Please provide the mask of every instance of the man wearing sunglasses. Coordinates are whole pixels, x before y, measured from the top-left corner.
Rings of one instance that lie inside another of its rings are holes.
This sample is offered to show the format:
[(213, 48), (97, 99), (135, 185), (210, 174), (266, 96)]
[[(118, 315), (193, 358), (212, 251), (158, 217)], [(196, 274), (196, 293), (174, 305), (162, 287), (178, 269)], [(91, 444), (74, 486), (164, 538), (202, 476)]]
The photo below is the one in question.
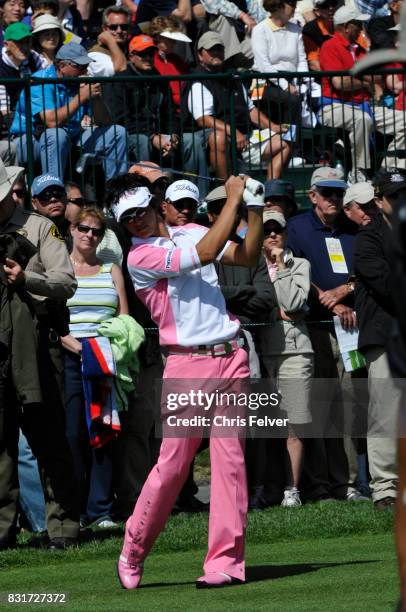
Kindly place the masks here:
[[(43, 172), (63, 179), (72, 144), (80, 148), (82, 153), (93, 153), (100, 154), (107, 180), (127, 170), (126, 151), (126, 130), (121, 126), (112, 124), (110, 116), (102, 98), (101, 83), (67, 85), (59, 81), (56, 85), (51, 83), (33, 86), (31, 90), (31, 100), (33, 123), (33, 148), (35, 157), (40, 158)], [(38, 77), (49, 78), (78, 77), (86, 76), (88, 67), (92, 60), (83, 46), (73, 42), (63, 45), (57, 53), (55, 64), (34, 74)], [(19, 136), (17, 149), (20, 161), (25, 161), (27, 148), (25, 100), (23, 92), (19, 99), (11, 131), (14, 136)], [(90, 116), (92, 125), (88, 127), (82, 127), (82, 121), (85, 116)]]
[[(102, 32), (98, 35), (97, 42), (90, 50), (89, 54), (92, 59), (104, 69), (103, 76), (108, 76), (125, 70), (127, 66), (127, 61), (126, 57), (128, 48), (128, 42), (131, 18), (128, 10), (122, 6), (109, 6), (103, 11), (102, 20)], [(106, 59), (110, 59), (110, 72), (106, 72), (108, 64)], [(92, 71), (97, 67), (93, 66)]]
[[(353, 250), (357, 226), (349, 222), (342, 211), (344, 194), (348, 186), (341, 171), (326, 166), (315, 170), (312, 176), (309, 194), (312, 210), (289, 219), (287, 245), (295, 256), (307, 259), (311, 263), (312, 290), (310, 294), (308, 319), (312, 321), (309, 330), (315, 356), (315, 379), (333, 379), (331, 385), (326, 385), (322, 417), (335, 423), (342, 410), (340, 390), (338, 380), (342, 378), (344, 369), (339, 353), (332, 317), (337, 314), (345, 330), (353, 330), (356, 324), (353, 296), (354, 289), (353, 276)], [(350, 482), (348, 460), (344, 449), (343, 438), (331, 438), (307, 439), (305, 445), (308, 449), (305, 454), (303, 492), (306, 499), (314, 501), (331, 498), (353, 501), (360, 499), (360, 495)]]
[(65, 240), (69, 238), (69, 223), (65, 216), (66, 211), (67, 199), (65, 187), (63, 183), (58, 177), (49, 174), (45, 174), (35, 178), (31, 186), (32, 204), (33, 208), (39, 214), (51, 220), (55, 225), (61, 237)]
[(171, 184), (166, 191), (165, 195), (165, 199), (161, 204), (166, 223), (170, 226), (182, 226), (193, 222), (195, 218), (199, 201), (199, 190), (191, 181), (185, 180), (179, 180)]

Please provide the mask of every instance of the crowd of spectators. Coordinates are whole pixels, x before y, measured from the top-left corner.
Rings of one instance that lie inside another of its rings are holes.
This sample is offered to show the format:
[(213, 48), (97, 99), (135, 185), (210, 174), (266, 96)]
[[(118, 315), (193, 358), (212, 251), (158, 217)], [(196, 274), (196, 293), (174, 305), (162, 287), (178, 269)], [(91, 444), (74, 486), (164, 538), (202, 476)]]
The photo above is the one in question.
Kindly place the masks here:
[[(126, 229), (152, 198), (168, 226), (194, 224), (205, 200), (205, 225), (215, 225), (228, 198), (224, 183), (237, 162), (240, 171), (260, 169), (266, 175), (263, 254), (255, 267), (215, 265), (227, 309), (245, 325), (244, 334), (250, 350), (251, 377), (272, 379), (281, 395), (281, 409), (290, 418), (286, 439), (247, 440), (246, 454), (250, 507), (257, 511), (277, 502), (289, 507), (334, 499), (350, 502), (372, 500), (377, 509), (393, 509), (397, 479), (395, 439), (388, 432), (395, 423), (399, 392), (392, 381), (387, 358), (394, 314), (390, 296), (390, 219), (392, 207), (406, 192), (403, 75), (318, 77), (318, 70), (348, 70), (371, 49), (396, 45), (401, 0), (386, 4), (333, 0), (297, 1), (261, 0), (122, 0), (115, 3), (80, 0), (0, 0), (1, 40), (0, 73), (0, 239), (8, 250), (4, 270), (10, 285), (18, 287), (11, 317), (21, 316), (33, 347), (38, 333), (38, 361), (29, 361), (31, 389), (9, 375), (10, 360), (1, 359), (0, 399), (7, 406), (0, 418), (11, 419), (6, 441), (0, 440), (0, 550), (15, 546), (17, 521), (38, 531), (48, 530), (50, 547), (63, 549), (77, 542), (80, 527), (113, 528), (128, 517), (157, 456), (155, 383), (162, 375), (164, 358), (149, 313), (135, 295), (126, 263), (132, 240)], [(312, 123), (346, 130), (352, 157), (345, 171), (325, 165), (314, 170), (307, 186), (309, 210), (299, 215), (293, 184), (281, 178), (291, 159), (307, 157), (298, 138), (310, 115)], [(373, 422), (386, 422), (385, 435), (375, 438), (368, 436), (309, 436), (302, 432), (315, 420), (312, 378), (332, 380), (323, 399), (323, 420), (344, 418), (343, 391), (351, 394), (354, 417), (361, 387)], [(359, 348), (366, 362), (351, 373), (345, 370), (332, 318), (347, 332), (359, 328)], [(103, 203), (87, 196), (78, 180), (88, 160), (99, 160), (106, 193)], [(133, 213), (115, 221), (110, 211), (118, 178), (138, 187)], [(191, 512), (208, 509), (197, 499), (192, 466), (175, 508)], [(371, 150), (381, 132), (388, 138), (380, 172), (374, 173)], [(243, 208), (230, 238), (242, 244), (248, 227)], [(224, 78), (223, 72), (248, 70), (270, 73), (267, 78)], [(33, 161), (34, 177), (28, 202), (25, 171)], [(45, 436), (44, 423), (55, 432), (51, 439)], [(383, 393), (378, 380), (388, 381)], [(301, 79), (297, 72), (315, 73)], [(381, 413), (386, 402), (392, 410)]]

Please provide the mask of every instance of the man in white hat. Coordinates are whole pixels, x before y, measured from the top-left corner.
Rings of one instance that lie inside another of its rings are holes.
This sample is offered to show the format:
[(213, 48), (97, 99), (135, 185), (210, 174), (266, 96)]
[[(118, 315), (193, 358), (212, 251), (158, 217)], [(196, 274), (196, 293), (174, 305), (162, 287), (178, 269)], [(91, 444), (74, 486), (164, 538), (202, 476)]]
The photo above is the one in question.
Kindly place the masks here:
[[(30, 294), (35, 312), (35, 321), (30, 321), (32, 326), (36, 325), (38, 348), (38, 363), (34, 365), (38, 373), (41, 396), (33, 395), (30, 390), (30, 380), (17, 382), (18, 371), (13, 367), (13, 378), (9, 372), (0, 385), (0, 392), (5, 400), (0, 402), (0, 488), (0, 549), (14, 547), (16, 542), (16, 527), (18, 492), (17, 465), (19, 420), (22, 429), (37, 459), (43, 474), (47, 508), (47, 527), (51, 548), (63, 549), (70, 545), (76, 544), (79, 530), (79, 509), (76, 505), (76, 490), (69, 450), (65, 436), (64, 424), (63, 386), (61, 376), (62, 364), (53, 362), (53, 355), (60, 352), (59, 336), (64, 334), (64, 322), (60, 318), (59, 304), (75, 293), (76, 281), (67, 250), (55, 226), (50, 220), (17, 206), (12, 195), (13, 185), (25, 170), (19, 167), (5, 167), (0, 160), (0, 235), (25, 238), (25, 247), (31, 249), (25, 266), (19, 263), (20, 253), (16, 250), (14, 258), (6, 258), (3, 267), (5, 278), (11, 291), (17, 288)], [(21, 403), (25, 406), (21, 419), (17, 418), (20, 413)], [(21, 394), (21, 384), (28, 388)], [(10, 349), (14, 358), (15, 344)], [(9, 423), (5, 429), (4, 422)]]
[(162, 210), (167, 224), (171, 226), (181, 226), (193, 222), (196, 215), (199, 202), (199, 190), (191, 181), (185, 180), (179, 180), (171, 184), (167, 189), (165, 195), (165, 199), (162, 203)]
[(343, 201), (343, 209), (345, 214), (351, 221), (359, 226), (364, 226), (369, 224), (374, 216), (379, 212), (375, 202), (375, 194), (373, 186), (370, 182), (359, 182), (349, 187), (345, 193)]
[[(405, 167), (405, 159), (397, 158), (396, 151), (403, 151), (405, 147), (404, 118), (403, 112), (383, 107), (374, 106), (373, 113), (370, 102), (374, 89), (374, 82), (371, 74), (359, 77), (347, 76), (323, 77), (322, 82), (322, 107), (320, 113), (322, 123), (330, 127), (338, 128), (342, 127), (348, 132), (351, 145), (352, 168), (347, 178), (349, 183), (365, 181), (371, 165), (370, 150), (370, 140), (374, 129), (386, 135), (395, 135), (387, 149), (387, 156), (384, 160), (385, 167), (396, 166)], [(332, 38), (323, 44), (320, 54), (320, 68), (326, 71), (339, 71), (350, 70), (366, 54), (365, 49), (355, 44), (363, 28), (363, 24), (370, 19), (369, 15), (359, 13), (357, 9), (344, 5), (338, 9), (334, 15), (335, 32)]]

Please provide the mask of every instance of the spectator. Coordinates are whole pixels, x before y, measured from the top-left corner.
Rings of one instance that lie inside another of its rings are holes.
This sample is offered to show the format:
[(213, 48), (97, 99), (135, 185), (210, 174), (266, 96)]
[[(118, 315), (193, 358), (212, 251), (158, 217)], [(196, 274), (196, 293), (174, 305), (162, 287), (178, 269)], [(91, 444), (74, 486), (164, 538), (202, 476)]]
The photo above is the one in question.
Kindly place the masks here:
[(67, 203), (65, 211), (65, 217), (70, 224), (74, 223), (77, 217), (77, 216), (86, 205), (86, 202), (79, 185), (71, 181), (65, 181), (64, 185), (66, 192)]
[(287, 235), (285, 218), (282, 213), (266, 210), (263, 217), (264, 227), (264, 251), (270, 280), (276, 292), (278, 313), (276, 321), (269, 327), (265, 329), (262, 335), (262, 359), (267, 377), (275, 381), (281, 399), (279, 407), (289, 419), (289, 428), (285, 456), (285, 488), (282, 506), (293, 507), (301, 505), (299, 483), (302, 469), (304, 449), (303, 436), (303, 426), (311, 421), (311, 386), (313, 374), (313, 350), (305, 320), (307, 309), (307, 300), (311, 289), (310, 265), (308, 260), (295, 257), (285, 246)]
[(87, 36), (83, 26), (81, 15), (76, 6), (75, 0), (58, 0), (59, 8), (57, 16), (61, 21), (64, 28), (81, 39), (79, 40), (75, 39), (71, 41), (85, 44)]
[(209, 16), (209, 24), (210, 30), (217, 32), (222, 40), (225, 48), (225, 53), (224, 58), (228, 66), (251, 68), (254, 57), (251, 38), (251, 34), (257, 23), (256, 18), (259, 16), (250, 14), (253, 7), (254, 3), (249, 0), (237, 0), (233, 2), (226, 0), (202, 0), (203, 5)]
[(282, 213), (287, 220), (296, 213), (299, 208), (295, 199), (295, 189), (293, 183), (284, 180), (276, 179), (274, 180), (269, 180), (265, 182), (265, 210), (270, 210)]
[(348, 219), (360, 227), (363, 227), (369, 224), (378, 212), (378, 208), (375, 202), (373, 186), (368, 182), (361, 182), (353, 185), (346, 191), (343, 201), (343, 209)]
[[(37, 52), (32, 50), (32, 35), (31, 31), (27, 25), (22, 23), (14, 23), (6, 29), (4, 34), (5, 38), (4, 44), (1, 50), (0, 67), (0, 78), (11, 78), (15, 79), (20, 78), (35, 72), (41, 67), (41, 59)], [(7, 83), (0, 85), (0, 109), (4, 123), (3, 130), (6, 130), (9, 123), (11, 123), (20, 93), (25, 85), (21, 79), (21, 83)]]
[[(360, 78), (349, 77), (323, 77), (322, 84), (323, 93), (321, 115), (321, 122), (330, 127), (343, 127), (348, 131), (351, 145), (352, 169), (348, 177), (349, 183), (365, 180), (367, 173), (371, 166), (370, 153), (370, 139), (374, 129), (387, 135), (394, 135), (394, 138), (387, 148), (387, 155), (383, 162), (386, 166), (405, 166), (405, 160), (396, 158), (396, 151), (405, 149), (405, 137), (403, 128), (404, 116), (402, 112), (382, 107), (374, 106), (373, 113), (370, 104), (370, 93), (373, 89), (373, 77), (368, 75)], [(335, 35), (323, 44), (320, 54), (320, 64), (323, 71), (350, 70), (358, 60), (366, 54), (359, 46), (352, 52), (352, 46), (357, 40), (361, 31), (363, 22), (369, 19), (369, 15), (363, 15), (343, 5), (334, 15)]]
[[(230, 172), (229, 154), (231, 133), (228, 99), (234, 95), (234, 108), (236, 131), (236, 147), (245, 162), (255, 166), (261, 164), (262, 160), (266, 161), (268, 178), (279, 178), (291, 152), (289, 146), (280, 136), (281, 128), (273, 123), (257, 109), (249, 98), (246, 90), (241, 81), (224, 82), (224, 80), (209, 79), (198, 82), (189, 82), (184, 91), (183, 126), (190, 125), (194, 121), (199, 128), (205, 130), (211, 164), (219, 178), (226, 179)], [(198, 73), (215, 73), (221, 71), (224, 63), (224, 43), (217, 33), (209, 31), (202, 35), (197, 44), (199, 64), (197, 68)], [(250, 140), (252, 125), (268, 130), (267, 137), (256, 139), (255, 144)]]
[(125, 7), (109, 6), (103, 11), (102, 22), (102, 31), (97, 38), (97, 44), (91, 47), (89, 55), (95, 62), (92, 67), (92, 75), (109, 76), (126, 70), (127, 62), (128, 41), (130, 24), (130, 16), (128, 11)]
[(395, 34), (392, 30), (393, 26), (400, 24), (400, 14), (403, 3), (403, 0), (392, 0), (394, 1), (388, 2), (389, 14), (379, 16), (371, 20), (368, 26), (368, 35), (371, 41), (371, 51), (382, 49), (390, 49), (395, 47)]
[(65, 216), (67, 201), (66, 191), (63, 182), (57, 177), (49, 174), (45, 174), (35, 178), (31, 186), (32, 204), (33, 208), (41, 215), (49, 219), (54, 223), (63, 239), (70, 245), (70, 237), (68, 234), (69, 224)]
[[(79, 86), (68, 86), (61, 83), (57, 86), (50, 84), (32, 86), (31, 97), (34, 139), (33, 144), (35, 158), (40, 158), (43, 171), (63, 179), (71, 144), (80, 145), (83, 152), (93, 152), (101, 154), (106, 177), (110, 178), (118, 172), (124, 172), (127, 168), (125, 150), (125, 130), (120, 126), (111, 124), (107, 111), (101, 99), (101, 88), (99, 84), (83, 84)], [(74, 43), (62, 45), (56, 56), (56, 64), (36, 73), (36, 77), (50, 78), (77, 77), (86, 74), (87, 68), (92, 61), (83, 46)], [(23, 94), (19, 101), (17, 110), (11, 130), (14, 135), (20, 136), (18, 150), (19, 157), (25, 162), (26, 142), (26, 129), (25, 100)], [(82, 119), (90, 112), (93, 116), (95, 127), (81, 128)], [(91, 100), (91, 109), (86, 105)]]
[(168, 225), (173, 227), (182, 226), (193, 222), (195, 218), (199, 201), (199, 192), (196, 186), (188, 180), (179, 180), (171, 184), (167, 189), (165, 199), (161, 205), (162, 210), (165, 220)]
[(0, 48), (3, 44), (4, 36), (4, 32), (10, 24), (17, 23), (22, 21), (24, 17), (29, 4), (28, 0), (0, 0)]
[[(264, 8), (270, 12), (270, 17), (259, 24), (254, 28), (252, 42), (255, 61), (253, 69), (263, 72), (276, 74), (280, 71), (291, 72), (308, 72), (308, 66), (300, 27), (290, 21), (294, 14), (297, 0), (265, 0)], [(295, 79), (277, 78), (271, 80), (265, 90), (260, 105), (260, 109), (277, 123), (284, 122), (301, 126), (301, 102), (299, 85)]]
[[(340, 0), (316, 0), (314, 9), (316, 18), (305, 24), (303, 28), (303, 40), (309, 66), (309, 70), (320, 71), (320, 63), (319, 59), (321, 45), (332, 37), (334, 33), (334, 15), (340, 4)], [(356, 43), (367, 51), (369, 47), (369, 42), (362, 30)]]
[[(155, 43), (157, 48), (154, 60), (154, 65), (159, 74), (164, 75), (172, 75), (176, 76), (188, 73), (188, 68), (184, 62), (173, 50), (176, 42), (189, 43), (193, 41), (185, 34), (183, 23), (171, 16), (166, 17), (157, 17), (152, 20), (150, 27), (150, 33)], [(182, 85), (182, 81), (170, 81), (170, 86), (172, 93), (172, 98), (178, 112), (180, 105), (180, 94)]]
[(396, 432), (401, 395), (392, 378), (387, 359), (387, 347), (394, 327), (395, 307), (391, 297), (391, 275), (390, 254), (393, 244), (393, 237), (390, 221), (393, 206), (406, 197), (406, 173), (395, 169), (391, 171), (382, 171), (375, 176), (374, 183), (377, 195), (376, 203), (381, 210), (374, 215), (370, 223), (361, 226), (355, 243), (354, 254), (354, 271), (356, 276), (355, 297), (355, 306), (359, 330), (358, 348), (365, 356), (368, 371), (369, 403), (368, 409), (369, 425), (367, 440), (369, 471), (371, 475), (370, 487), (375, 508), (379, 510), (394, 509), (397, 487)]
[(31, 20), (33, 27), (35, 27), (35, 21), (37, 17), (41, 16), (46, 14), (54, 17), (58, 17), (59, 9), (59, 0), (31, 0), (30, 2), (32, 11), (32, 15)]
[[(106, 221), (102, 212), (96, 208), (83, 208), (71, 227), (73, 247), (71, 257), (78, 285), (76, 292), (67, 302), (70, 313), (69, 334), (61, 338), (64, 349), (66, 412), (66, 430), (73, 458), (80, 493), (81, 521), (82, 528), (92, 522), (102, 528), (111, 528), (117, 526), (112, 520), (113, 488), (113, 470), (114, 442), (110, 441), (99, 448), (91, 448), (86, 418), (81, 363), (82, 339), (99, 336), (98, 327), (104, 321), (121, 314), (128, 314), (128, 308), (121, 269), (116, 265), (111, 263), (103, 263), (97, 258), (96, 250), (102, 239), (106, 228)], [(92, 456), (88, 465), (88, 455)]]
[(26, 183), (23, 175), (17, 179), (13, 185), (12, 192), (12, 196), (16, 204), (17, 205), (23, 208), (28, 208)]
[[(13, 346), (4, 347), (2, 362), (1, 404), (4, 408), (0, 413), (1, 420), (5, 420), (0, 428), (1, 436), (8, 435), (1, 443), (0, 463), (1, 483), (0, 497), (5, 500), (0, 509), (0, 549), (16, 546), (16, 535), (15, 531), (18, 495), (17, 467), (19, 423), (40, 466), (47, 507), (47, 527), (51, 549), (64, 549), (68, 546), (76, 544), (79, 530), (79, 517), (75, 484), (72, 478), (72, 465), (64, 431), (64, 415), (62, 375), (59, 335), (66, 330), (65, 322), (61, 317), (61, 303), (75, 292), (76, 283), (65, 245), (58, 237), (55, 226), (47, 219), (24, 210), (16, 204), (11, 193), (15, 180), (22, 175), (23, 168), (5, 168), (0, 163), (0, 222), (3, 233), (24, 237), (35, 247), (24, 257), (19, 245), (14, 251), (14, 259), (10, 259), (4, 269), (9, 284), (19, 288), (19, 292), (9, 292), (9, 296), (26, 291), (30, 292), (30, 301), (35, 310), (35, 323), (30, 312), (24, 317), (24, 311), (15, 301), (12, 309), (13, 321)], [(12, 355), (21, 366), (12, 378), (7, 368)], [(23, 412), (17, 397), (21, 398), (24, 408)], [(17, 330), (23, 334), (18, 341)], [(8, 309), (2, 308), (2, 318)]]
[[(356, 227), (348, 223), (342, 211), (343, 198), (347, 185), (339, 171), (326, 166), (315, 170), (312, 176), (309, 197), (313, 209), (303, 214), (295, 216), (289, 220), (287, 246), (295, 256), (307, 259), (311, 265), (312, 275), (312, 290), (310, 294), (308, 318), (313, 322), (309, 328), (314, 354), (315, 379), (331, 379), (331, 385), (324, 387), (323, 417), (326, 423), (339, 421), (342, 414), (341, 392), (338, 381), (343, 377), (343, 367), (332, 321), (333, 315), (337, 315), (345, 329), (353, 329), (355, 325), (355, 316), (353, 312), (352, 256)], [(355, 502), (360, 495), (349, 481), (349, 468), (342, 438), (324, 438), (305, 440), (305, 455), (303, 481), (301, 488), (306, 498), (314, 501), (332, 497)], [(336, 247), (341, 265), (333, 257)], [(327, 320), (330, 324), (320, 323)]]
[(32, 33), (33, 35), (33, 49), (40, 55), (41, 61), (41, 69), (43, 69), (54, 63), (56, 58), (56, 54), (62, 45), (65, 39), (65, 34), (63, 30), (62, 25), (58, 18), (52, 16), (52, 15), (45, 14), (36, 18), (35, 26)]

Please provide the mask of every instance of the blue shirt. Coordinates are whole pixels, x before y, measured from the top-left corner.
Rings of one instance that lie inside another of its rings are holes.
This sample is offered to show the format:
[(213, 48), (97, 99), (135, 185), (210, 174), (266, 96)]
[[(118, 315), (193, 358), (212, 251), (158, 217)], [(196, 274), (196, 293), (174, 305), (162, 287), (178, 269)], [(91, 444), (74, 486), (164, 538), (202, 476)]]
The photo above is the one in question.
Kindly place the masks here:
[[(78, 85), (68, 86), (62, 83), (52, 84), (53, 83), (32, 86), (31, 91), (31, 100), (33, 123), (33, 133), (40, 126), (45, 127), (38, 114), (46, 110), (55, 110), (64, 106), (78, 93)], [(26, 134), (26, 118), (24, 90), (20, 95), (11, 129), (11, 133), (14, 135)], [(85, 103), (64, 123), (63, 128), (70, 133), (72, 137), (79, 135), (81, 128), (81, 122), (88, 109)], [(39, 78), (59, 78), (54, 64), (44, 69), (36, 72), (31, 76)]]
[[(332, 289), (347, 282), (353, 270), (353, 250), (357, 227), (346, 220), (342, 213), (338, 216), (334, 229), (324, 225), (313, 209), (305, 213), (295, 216), (288, 221), (288, 237), (286, 247), (291, 249), (295, 256), (307, 259), (311, 265), (311, 281), (322, 290)], [(337, 273), (333, 271), (327, 248), (326, 239), (331, 237), (340, 240), (347, 267), (349, 273)], [(311, 311), (311, 318), (332, 318), (332, 313), (318, 304), (310, 303)]]

